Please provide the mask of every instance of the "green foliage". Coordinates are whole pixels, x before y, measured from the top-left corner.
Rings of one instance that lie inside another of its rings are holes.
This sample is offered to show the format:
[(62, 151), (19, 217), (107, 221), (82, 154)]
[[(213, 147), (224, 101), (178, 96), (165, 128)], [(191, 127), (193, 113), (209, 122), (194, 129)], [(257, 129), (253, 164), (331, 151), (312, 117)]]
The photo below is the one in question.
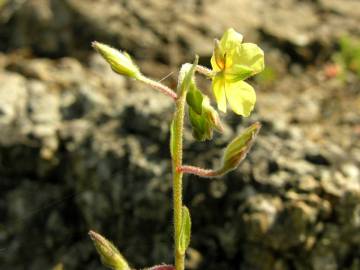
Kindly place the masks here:
[(336, 64), (340, 66), (341, 70), (340, 77), (346, 78), (348, 72), (354, 73), (360, 77), (360, 39), (354, 38), (347, 36), (345, 36), (340, 39), (339, 44), (340, 48), (339, 52), (334, 55), (333, 58)]
[(183, 205), (182, 210), (182, 219), (180, 232), (178, 244), (178, 252), (183, 255), (184, 255), (186, 250), (188, 247), (190, 243), (191, 233), (191, 220), (189, 211), (187, 207)]

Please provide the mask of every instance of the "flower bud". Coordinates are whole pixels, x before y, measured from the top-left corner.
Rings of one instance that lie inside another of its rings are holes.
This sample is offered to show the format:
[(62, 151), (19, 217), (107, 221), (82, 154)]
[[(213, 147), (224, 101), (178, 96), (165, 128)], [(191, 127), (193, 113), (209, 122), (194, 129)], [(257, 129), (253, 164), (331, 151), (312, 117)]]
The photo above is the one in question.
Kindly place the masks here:
[(238, 136), (232, 141), (229, 143), (225, 150), (223, 157), (223, 163), (222, 167), (218, 172), (219, 174), (223, 174), (228, 172), (237, 168), (241, 162), (246, 156), (254, 142), (257, 135), (261, 127), (261, 125), (258, 121), (246, 129), (243, 133)]
[(206, 118), (209, 123), (210, 121), (211, 126), (215, 128), (219, 133), (223, 132), (223, 127), (218, 113), (217, 112), (210, 104), (209, 98), (206, 96), (204, 96), (202, 107)]
[(92, 47), (97, 50), (96, 51), (100, 53), (105, 60), (109, 63), (113, 71), (121, 75), (129, 76), (130, 77), (134, 78), (138, 78), (141, 74), (138, 67), (135, 65), (130, 56), (126, 52), (122, 52), (107, 45), (95, 41), (92, 43)]
[(93, 231), (89, 231), (89, 235), (93, 242), (101, 258), (102, 263), (106, 266), (112, 269), (117, 270), (130, 270), (130, 268), (128, 264), (124, 258), (113, 244), (105, 238), (99, 234)]

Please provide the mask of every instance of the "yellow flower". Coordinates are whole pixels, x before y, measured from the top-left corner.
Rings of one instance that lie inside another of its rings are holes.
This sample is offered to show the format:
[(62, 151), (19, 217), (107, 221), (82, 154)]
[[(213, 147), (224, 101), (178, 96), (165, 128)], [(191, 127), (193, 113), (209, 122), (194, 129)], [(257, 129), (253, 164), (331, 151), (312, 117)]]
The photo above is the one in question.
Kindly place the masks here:
[(228, 100), (230, 106), (235, 113), (244, 116), (249, 116), (254, 107), (256, 100), (256, 95), (253, 87), (243, 80), (260, 72), (264, 69), (264, 52), (256, 44), (250, 43), (242, 43), (243, 38), (241, 34), (230, 28), (225, 32), (220, 41), (216, 40), (213, 55), (211, 59), (212, 68), (215, 73), (212, 84), (219, 111), (226, 112)]

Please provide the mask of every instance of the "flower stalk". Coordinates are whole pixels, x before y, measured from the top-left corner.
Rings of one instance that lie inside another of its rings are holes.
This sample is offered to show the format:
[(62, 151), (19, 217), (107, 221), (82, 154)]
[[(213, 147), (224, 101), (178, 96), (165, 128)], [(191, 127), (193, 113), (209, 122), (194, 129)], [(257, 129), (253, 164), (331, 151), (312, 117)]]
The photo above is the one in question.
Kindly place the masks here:
[(176, 93), (173, 90), (161, 83), (151, 79), (142, 75), (137, 78), (137, 79), (142, 82), (161, 92), (162, 93), (171, 98), (175, 101), (178, 97)]

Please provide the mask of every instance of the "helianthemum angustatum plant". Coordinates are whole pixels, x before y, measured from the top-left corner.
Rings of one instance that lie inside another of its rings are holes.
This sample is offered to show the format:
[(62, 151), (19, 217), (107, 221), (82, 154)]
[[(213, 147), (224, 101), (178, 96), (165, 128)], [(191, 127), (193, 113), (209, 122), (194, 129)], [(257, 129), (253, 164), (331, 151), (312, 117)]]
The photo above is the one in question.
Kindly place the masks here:
[[(114, 72), (140, 81), (161, 92), (169, 98), (173, 100), (175, 109), (170, 127), (170, 150), (172, 161), (172, 169), (174, 242), (174, 265), (160, 265), (149, 268), (155, 270), (173, 269), (180, 270), (185, 270), (185, 253), (190, 243), (191, 229), (190, 210), (183, 204), (182, 195), (182, 179), (184, 174), (194, 174), (200, 177), (212, 178), (222, 176), (228, 172), (237, 168), (250, 149), (261, 126), (258, 122), (254, 123), (241, 134), (235, 137), (225, 148), (221, 165), (215, 169), (206, 169), (182, 163), (183, 151), (183, 140), (184, 116), (187, 110), (192, 128), (193, 135), (196, 140), (201, 141), (212, 139), (213, 131), (222, 132), (223, 128), (217, 110), (212, 107), (210, 100), (196, 85), (195, 74), (199, 73), (212, 80), (212, 88), (219, 112), (226, 113), (228, 103), (233, 112), (244, 117), (249, 116), (253, 109), (256, 101), (256, 95), (252, 86), (244, 80), (264, 70), (264, 52), (254, 43), (243, 43), (243, 36), (232, 29), (228, 29), (220, 40), (215, 40), (213, 54), (211, 60), (211, 69), (198, 65), (198, 57), (196, 56), (193, 64), (183, 64), (179, 72), (177, 89), (173, 90), (162, 84), (143, 75), (139, 69), (128, 54), (117, 50), (99, 42), (93, 42), (93, 46), (110, 65)], [(90, 236), (94, 243), (104, 265), (115, 270), (131, 270), (129, 264), (113, 244), (96, 232), (90, 231)]]

